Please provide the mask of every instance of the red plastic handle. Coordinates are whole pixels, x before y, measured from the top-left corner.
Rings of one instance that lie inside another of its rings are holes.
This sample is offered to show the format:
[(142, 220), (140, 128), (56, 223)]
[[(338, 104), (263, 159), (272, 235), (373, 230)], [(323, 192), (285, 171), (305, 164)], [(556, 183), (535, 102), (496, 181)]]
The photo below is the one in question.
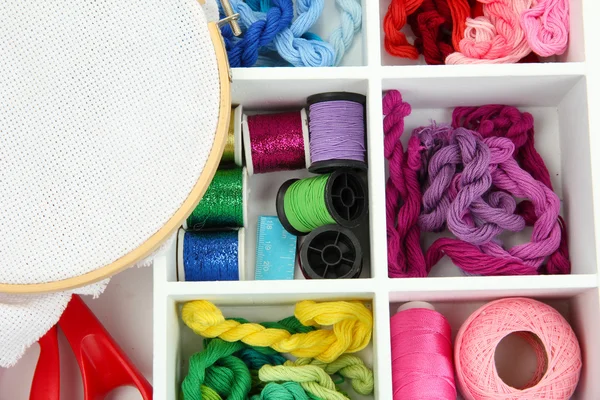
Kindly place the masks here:
[(57, 327), (53, 326), (38, 342), (40, 346), (40, 354), (34, 375), (30, 392), (30, 400), (60, 400), (60, 364), (57, 331)]
[(58, 323), (70, 344), (77, 360), (81, 371), (84, 389), (84, 400), (101, 400), (115, 388), (123, 386), (134, 386), (139, 390), (144, 400), (152, 400), (152, 386), (137, 369), (78, 295), (74, 295)]

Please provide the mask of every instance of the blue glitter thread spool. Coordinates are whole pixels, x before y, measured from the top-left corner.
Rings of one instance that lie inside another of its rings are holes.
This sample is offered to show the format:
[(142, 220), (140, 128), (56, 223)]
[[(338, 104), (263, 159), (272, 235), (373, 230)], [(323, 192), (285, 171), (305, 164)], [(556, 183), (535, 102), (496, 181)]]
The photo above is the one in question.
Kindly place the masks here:
[(244, 240), (244, 228), (238, 230), (193, 232), (180, 229), (178, 233), (177, 244), (177, 281), (232, 281), (245, 279)]

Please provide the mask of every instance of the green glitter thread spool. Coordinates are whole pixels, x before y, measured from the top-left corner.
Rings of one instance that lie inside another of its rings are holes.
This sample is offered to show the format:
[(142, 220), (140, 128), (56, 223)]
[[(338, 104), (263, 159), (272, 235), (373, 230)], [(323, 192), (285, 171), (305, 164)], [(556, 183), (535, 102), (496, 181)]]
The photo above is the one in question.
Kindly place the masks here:
[(228, 168), (237, 166), (242, 167), (242, 122), (243, 108), (241, 105), (234, 108), (232, 108), (228, 133), (223, 155), (220, 162), (220, 168)]
[(203, 198), (185, 222), (183, 228), (187, 230), (213, 229), (216, 228), (234, 228), (245, 227), (247, 224), (247, 174), (245, 168), (236, 168), (232, 169), (226, 169), (217, 171)]

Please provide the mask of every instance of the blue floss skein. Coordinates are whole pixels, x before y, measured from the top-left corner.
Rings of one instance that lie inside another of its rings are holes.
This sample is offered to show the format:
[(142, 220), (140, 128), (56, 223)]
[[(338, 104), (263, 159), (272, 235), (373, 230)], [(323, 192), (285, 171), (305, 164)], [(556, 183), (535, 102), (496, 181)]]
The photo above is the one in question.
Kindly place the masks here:
[(361, 31), (362, 23), (362, 9), (358, 0), (336, 0), (336, 4), (341, 8), (341, 26), (336, 29), (331, 35), (329, 40), (336, 52), (335, 65), (339, 65), (344, 55), (352, 44), (355, 34)]
[(252, 348), (246, 348), (234, 354), (243, 361), (247, 365), (249, 369), (258, 370), (265, 365), (283, 365), (287, 360), (286, 358), (278, 353), (271, 355), (267, 355), (260, 352)]
[[(266, 18), (262, 19), (250, 24), (246, 23), (247, 29), (244, 35), (243, 39), (232, 44), (230, 39), (231, 46), (228, 50), (229, 63), (231, 67), (251, 67), (257, 62), (260, 48), (265, 47), (273, 41), (278, 33), (290, 26), (293, 18), (293, 5), (291, 0), (273, 0), (273, 5), (266, 14)], [(232, 5), (236, 11), (241, 13), (240, 5), (243, 4), (248, 10), (253, 11), (245, 3), (237, 2), (237, 8), (233, 1)]]
[(239, 280), (238, 262), (238, 231), (193, 232), (186, 231), (184, 235), (183, 248), (183, 263), (186, 281), (235, 281)]
[(270, 8), (272, 4), (271, 0), (245, 0), (246, 4), (254, 11), (265, 12)]
[[(322, 12), (324, 5), (324, 0), (298, 0), (296, 4), (298, 13), (298, 16), (288, 29), (284, 29), (278, 33), (273, 41), (274, 48), (276, 48), (281, 57), (293, 65), (299, 67), (320, 67), (333, 66), (335, 62), (335, 50), (330, 44), (321, 40), (307, 39), (303, 37), (319, 18)], [(240, 14), (240, 18), (242, 25), (251, 26), (265, 18), (265, 14), (260, 12), (253, 11), (252, 8), (241, 0), (232, 0), (231, 3), (234, 9)]]

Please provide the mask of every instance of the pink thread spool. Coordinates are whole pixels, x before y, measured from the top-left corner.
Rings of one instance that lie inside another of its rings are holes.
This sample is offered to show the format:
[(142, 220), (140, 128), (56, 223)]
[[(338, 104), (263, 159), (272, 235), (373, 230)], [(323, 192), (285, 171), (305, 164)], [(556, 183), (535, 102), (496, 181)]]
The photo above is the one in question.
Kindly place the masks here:
[(308, 119), (305, 109), (297, 111), (269, 114), (242, 115), (242, 130), (247, 171), (249, 175), (272, 172), (297, 170), (310, 167)]
[[(579, 379), (582, 363), (580, 347), (574, 332), (566, 320), (553, 308), (543, 303), (531, 299), (521, 298), (508, 298), (491, 302), (481, 307), (470, 316), (460, 329), (455, 340), (455, 364), (460, 391), (467, 400), (504, 400), (543, 399), (566, 400), (570, 399), (576, 388)], [(496, 350), (503, 339), (513, 333), (525, 340), (535, 352), (537, 363), (533, 376), (520, 388), (511, 387), (499, 377), (495, 359)]]
[(451, 328), (444, 316), (435, 310), (431, 304), (423, 302), (409, 302), (398, 308), (398, 312), (391, 318), (391, 335), (394, 400), (418, 399), (423, 400), (456, 400), (456, 391), (452, 354)]

